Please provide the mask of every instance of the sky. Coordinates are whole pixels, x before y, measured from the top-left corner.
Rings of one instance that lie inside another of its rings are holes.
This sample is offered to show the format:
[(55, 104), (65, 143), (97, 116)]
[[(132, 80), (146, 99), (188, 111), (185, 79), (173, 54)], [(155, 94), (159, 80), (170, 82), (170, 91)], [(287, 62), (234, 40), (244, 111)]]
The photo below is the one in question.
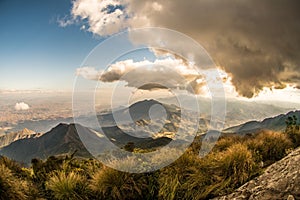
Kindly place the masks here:
[[(208, 53), (220, 72), (227, 97), (244, 99), (271, 100), (277, 100), (299, 102), (300, 98), (300, 14), (299, 10), (300, 4), (298, 0), (256, 0), (242, 1), (230, 0), (226, 1), (218, 0), (155, 0), (73, 0), (54, 0), (32, 1), (0, 0), (0, 76), (0, 90), (72, 90), (75, 77), (79, 76), (90, 82), (100, 79), (103, 83), (109, 84), (121, 81), (134, 89), (139, 88), (143, 82), (148, 81), (152, 83), (163, 81), (169, 89), (186, 87), (186, 83), (178, 78), (178, 74), (183, 77), (195, 92), (200, 95), (207, 95), (207, 91), (204, 86), (204, 77), (192, 69), (200, 63), (199, 53), (192, 49), (188, 50), (184, 43), (179, 40), (175, 42), (166, 38), (164, 42), (170, 50), (175, 48), (178, 52), (163, 51), (150, 47), (154, 44), (160, 45), (165, 36), (154, 32), (137, 36), (129, 32), (124, 43), (114, 42), (112, 48), (102, 52), (101, 58), (109, 57), (113, 49), (129, 49), (142, 42), (143, 46), (149, 49), (122, 56), (105, 71), (104, 61), (100, 59), (98, 65), (87, 62), (86, 58), (94, 48), (106, 39), (125, 30), (132, 30), (136, 28), (157, 27), (169, 29), (184, 34), (200, 44)], [(141, 88), (146, 91), (162, 89), (158, 84), (148, 84)], [(176, 54), (187, 55), (184, 59)], [(168, 66), (163, 69), (157, 67), (161, 65)], [(146, 68), (150, 65), (154, 66), (153, 69)]]
[(64, 90), (72, 88), (72, 82), (74, 78), (75, 70), (81, 63), (85, 57), (103, 38), (93, 36), (92, 33), (81, 31), (79, 27), (75, 25), (62, 28), (57, 24), (57, 19), (64, 16), (68, 13), (72, 5), (70, 0), (54, 0), (32, 1), (0, 0), (0, 24), (1, 28), (0, 35), (0, 89), (33, 90), (33, 89), (52, 90), (60, 89)]

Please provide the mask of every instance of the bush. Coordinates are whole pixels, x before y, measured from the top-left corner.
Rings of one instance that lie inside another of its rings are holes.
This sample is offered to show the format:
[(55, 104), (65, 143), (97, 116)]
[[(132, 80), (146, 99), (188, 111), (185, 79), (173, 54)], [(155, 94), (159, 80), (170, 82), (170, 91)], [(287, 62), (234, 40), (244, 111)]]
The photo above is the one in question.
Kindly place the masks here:
[(292, 142), (289, 139), (286, 135), (281, 133), (269, 131), (264, 131), (260, 133), (259, 133), (255, 138), (246, 142), (246, 143), (248, 147), (255, 155), (258, 159), (260, 157), (261, 161), (265, 162), (267, 165), (279, 160), (284, 157), (293, 146)]
[(242, 137), (238, 135), (231, 135), (229, 136), (222, 137), (217, 141), (216, 145), (215, 145), (213, 150), (217, 152), (219, 151), (223, 151), (228, 149), (228, 148), (234, 144), (242, 142)]
[(132, 174), (118, 171), (114, 169), (108, 167), (104, 167), (95, 174), (92, 179), (90, 185), (90, 189), (96, 194), (97, 198), (104, 199), (145, 199), (143, 194), (152, 193), (149, 190), (149, 185), (146, 176), (142, 174)]
[(293, 116), (289, 116), (286, 120), (286, 128), (285, 132), (291, 140), (293, 143), (293, 145), (296, 149), (296, 147), (300, 146), (300, 125), (298, 124), (298, 120), (296, 116), (294, 114)]
[(73, 172), (68, 173), (68, 174), (63, 171), (59, 171), (54, 173), (53, 173), (49, 180), (46, 183), (46, 188), (51, 191), (55, 199), (87, 199), (87, 181), (81, 176), (77, 173)]
[(224, 152), (220, 152), (217, 156), (218, 162), (218, 166), (222, 173), (224, 178), (228, 180), (228, 184), (232, 185), (229, 187), (236, 187), (244, 183), (250, 179), (253, 175), (257, 173), (257, 168), (256, 164), (253, 159), (251, 151), (249, 151), (246, 145), (240, 144), (234, 144), (225, 151)]
[(28, 186), (26, 181), (16, 178), (12, 173), (10, 169), (3, 164), (0, 164), (0, 199), (3, 200), (8, 200), (6, 199), (14, 200), (18, 200), (27, 199), (28, 190)]
[(206, 195), (204, 193), (206, 186), (210, 184), (210, 178), (205, 172), (205, 166), (201, 158), (197, 155), (189, 152), (184, 154), (177, 160), (171, 165), (160, 170), (159, 181), (160, 188), (159, 189), (159, 198), (162, 199), (172, 200), (175, 199), (197, 199), (201, 198)]

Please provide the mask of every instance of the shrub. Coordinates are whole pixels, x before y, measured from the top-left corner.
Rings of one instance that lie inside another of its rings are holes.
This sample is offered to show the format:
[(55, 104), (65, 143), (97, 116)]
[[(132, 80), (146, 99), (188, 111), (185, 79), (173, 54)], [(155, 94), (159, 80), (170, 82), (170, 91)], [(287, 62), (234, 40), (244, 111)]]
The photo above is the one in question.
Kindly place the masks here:
[(0, 199), (3, 200), (11, 199), (12, 200), (18, 200), (27, 199), (28, 187), (27, 182), (23, 180), (16, 178), (12, 173), (10, 169), (3, 164), (0, 164)]
[(194, 199), (195, 195), (199, 198), (203, 196), (202, 193), (209, 181), (209, 179), (202, 165), (202, 161), (198, 154), (194, 154), (189, 152), (184, 154), (177, 160), (171, 165), (161, 169), (158, 182), (160, 186), (159, 191), (159, 198), (162, 199), (172, 200), (175, 199)]
[(226, 171), (228, 176), (229, 176), (233, 175), (233, 179), (237, 182), (239, 183), (243, 183), (248, 180), (255, 167), (255, 164), (252, 158), (252, 155), (245, 145), (239, 144), (235, 144), (228, 148), (228, 150), (222, 155), (222, 159), (223, 170), (225, 170)]
[(225, 151), (221, 152), (216, 155), (217, 161), (216, 165), (218, 171), (219, 169), (222, 174), (221, 175), (223, 179), (224, 185), (220, 188), (225, 187), (223, 188), (228, 187), (229, 189), (234, 188), (244, 183), (249, 180), (252, 176), (256, 174), (258, 169), (256, 164), (253, 159), (251, 151), (249, 151), (245, 145), (241, 144), (234, 144)]
[(55, 199), (87, 199), (86, 195), (87, 193), (87, 183), (85, 179), (77, 173), (73, 172), (68, 173), (68, 174), (63, 171), (59, 171), (52, 174), (52, 175), (46, 183), (46, 188), (50, 190), (51, 190), (52, 193)]
[(235, 135), (231, 135), (229, 136), (221, 137), (218, 141), (214, 147), (214, 151), (219, 152), (217, 151), (222, 151), (226, 150), (231, 146), (234, 144), (239, 143), (243, 140), (242, 139), (241, 136)]
[(97, 198), (104, 199), (145, 199), (143, 194), (150, 193), (148, 183), (146, 177), (142, 174), (132, 174), (124, 172), (118, 171), (114, 169), (108, 167), (104, 167), (100, 171), (96, 172), (93, 177), (90, 184), (90, 188), (97, 196)]
[(286, 122), (286, 128), (285, 132), (291, 140), (293, 142), (293, 146), (296, 147), (300, 146), (300, 125), (298, 124), (298, 120), (296, 116), (294, 115), (288, 117), (285, 122)]
[(264, 131), (260, 133), (259, 133), (255, 138), (246, 142), (248, 148), (252, 150), (252, 151), (256, 156), (257, 157), (259, 156), (263, 162), (266, 162), (266, 164), (270, 164), (282, 158), (287, 154), (288, 150), (292, 148), (293, 146), (291, 142), (288, 137), (284, 134), (276, 132), (268, 131)]
[(2, 156), (0, 156), (0, 164), (2, 164), (8, 168), (9, 169), (10, 169), (13, 174), (18, 178), (27, 178), (28, 176), (28, 174), (23, 170), (23, 166), (19, 163), (6, 157)]

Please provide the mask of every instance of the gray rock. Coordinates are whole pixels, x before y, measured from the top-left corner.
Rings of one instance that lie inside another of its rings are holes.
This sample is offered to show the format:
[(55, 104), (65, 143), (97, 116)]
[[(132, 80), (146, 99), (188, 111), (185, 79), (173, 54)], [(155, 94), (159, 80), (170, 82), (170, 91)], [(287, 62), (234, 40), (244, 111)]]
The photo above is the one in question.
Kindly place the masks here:
[(250, 181), (239, 188), (233, 193), (229, 195), (215, 198), (213, 199), (218, 200), (267, 200), (271, 199), (282, 200), (289, 200), (300, 199), (300, 148), (297, 148), (283, 159), (273, 164), (266, 169), (263, 174), (256, 178)]

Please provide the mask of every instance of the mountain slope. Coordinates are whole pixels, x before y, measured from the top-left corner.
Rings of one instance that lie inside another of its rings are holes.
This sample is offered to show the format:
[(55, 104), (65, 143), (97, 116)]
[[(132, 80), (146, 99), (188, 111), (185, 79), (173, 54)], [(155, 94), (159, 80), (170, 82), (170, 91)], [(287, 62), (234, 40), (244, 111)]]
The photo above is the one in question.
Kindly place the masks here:
[[(84, 139), (85, 143), (89, 145), (89, 149), (94, 153), (99, 153), (108, 151), (110, 146), (107, 141), (102, 137), (104, 136), (78, 124), (60, 124), (40, 137), (34, 138), (27, 138), (18, 140), (5, 147), (0, 150), (0, 154), (8, 157), (17, 161), (29, 164), (32, 158), (39, 158), (44, 159), (52, 155), (58, 155), (76, 152), (76, 156), (89, 158), (93, 157), (83, 144), (81, 139)], [(135, 148), (148, 149), (155, 148), (167, 145), (172, 139), (164, 137), (156, 138), (139, 138), (131, 136), (123, 132), (117, 127), (108, 127), (103, 129), (110, 141), (120, 148), (123, 148), (128, 143), (134, 143)], [(79, 137), (78, 131), (82, 134)]]
[[(118, 123), (128, 125), (128, 124), (137, 122), (141, 120), (147, 121), (151, 120), (149, 114), (149, 112), (152, 106), (158, 105), (164, 108), (166, 112), (167, 116), (167, 119), (170, 120), (177, 116), (178, 117), (180, 117), (180, 108), (174, 105), (162, 104), (161, 102), (151, 99), (149, 100), (145, 100), (137, 102), (131, 105), (127, 108), (123, 108), (115, 111), (104, 114), (99, 115), (97, 116), (100, 123), (102, 127), (109, 127), (116, 126), (115, 117), (118, 117), (119, 120)], [(157, 117), (156, 115), (158, 121), (161, 117), (162, 116)], [(161, 110), (156, 110), (157, 113)], [(130, 116), (130, 118), (127, 117)]]
[[(40, 158), (44, 159), (51, 155), (56, 155), (74, 152), (76, 150), (78, 151), (76, 155), (78, 156), (91, 157), (90, 153), (86, 149), (82, 143), (80, 139), (74, 124), (69, 125), (65, 124), (60, 124), (48, 132), (41, 136), (36, 138), (27, 138), (18, 140), (5, 147), (0, 150), (0, 154), (4, 155), (14, 160), (26, 163), (30, 163), (32, 158)], [(95, 135), (91, 131), (87, 129), (82, 127), (89, 135)]]
[(120, 148), (124, 147), (127, 143), (134, 143), (136, 148), (147, 149), (156, 148), (158, 147), (167, 145), (168, 143), (172, 141), (172, 139), (165, 137), (154, 138), (150, 137), (143, 138), (137, 137), (132, 136), (122, 131), (118, 126), (113, 126), (115, 127), (107, 127), (103, 128), (103, 131), (106, 136), (110, 139), (110, 141)]
[(271, 118), (267, 118), (261, 121), (253, 121), (247, 122), (243, 124), (229, 128), (224, 130), (225, 133), (235, 133), (242, 134), (253, 133), (257, 132), (261, 130), (265, 130), (282, 131), (284, 130), (286, 126), (285, 122), (288, 117), (291, 116), (295, 115), (299, 122), (300, 116), (300, 112), (299, 110), (297, 111), (292, 111), (286, 114), (282, 114)]
[[(154, 104), (164, 107), (167, 115), (164, 119), (167, 125), (157, 131), (166, 131), (166, 130), (175, 132), (177, 128), (176, 123), (180, 117), (180, 111), (177, 107), (161, 104), (160, 102), (153, 100), (145, 100), (143, 101), (137, 102), (127, 108), (116, 111), (116, 114), (123, 120), (121, 126), (117, 125), (114, 119), (114, 115), (110, 113), (98, 116), (102, 129), (96, 132), (91, 129), (82, 126), (78, 124), (60, 124), (40, 137), (36, 138), (32, 138), (22, 137), (0, 150), (0, 154), (25, 163), (29, 163), (32, 158), (45, 158), (51, 155), (56, 155), (60, 154), (71, 153), (77, 150), (76, 156), (91, 157), (91, 155), (85, 147), (84, 144), (89, 146), (89, 150), (95, 155), (106, 151), (110, 151), (112, 147), (108, 139), (113, 143), (120, 148), (122, 148), (129, 143), (134, 143), (135, 147), (143, 149), (156, 148), (167, 145), (172, 139), (164, 136), (163, 134), (158, 137), (151, 134), (151, 129), (155, 126), (146, 126), (151, 123), (160, 128), (158, 121), (162, 121), (159, 108), (150, 118), (149, 112)], [(139, 131), (135, 131), (136, 128), (140, 128)], [(76, 132), (79, 131), (80, 135)]]
[(298, 148), (281, 160), (275, 163), (268, 167), (262, 175), (250, 181), (242, 186), (233, 193), (229, 195), (217, 198), (214, 200), (227, 200), (236, 199), (243, 200), (252, 199), (263, 200), (276, 199), (280, 200), (293, 199), (300, 199), (300, 175), (299, 171), (300, 155), (300, 148)]
[(6, 134), (0, 136), (0, 148), (1, 148), (10, 144), (15, 141), (22, 139), (31, 138), (39, 137), (41, 134), (35, 132), (26, 128), (25, 127), (22, 131), (14, 132), (13, 132)]

